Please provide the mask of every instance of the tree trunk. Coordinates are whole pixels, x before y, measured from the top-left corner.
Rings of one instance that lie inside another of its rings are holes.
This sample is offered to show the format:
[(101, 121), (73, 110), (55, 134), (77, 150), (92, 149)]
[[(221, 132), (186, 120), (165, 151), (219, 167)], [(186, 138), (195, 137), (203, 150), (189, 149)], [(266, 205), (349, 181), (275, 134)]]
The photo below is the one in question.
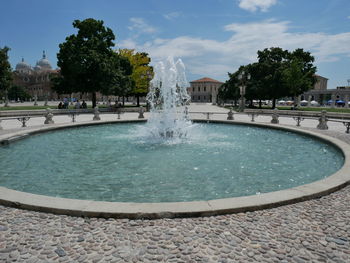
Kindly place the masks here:
[(92, 108), (95, 108), (96, 106), (96, 92), (93, 92), (92, 95)]
[(136, 95), (137, 99), (137, 107), (140, 107), (139, 95)]
[(260, 98), (259, 103), (259, 109), (263, 108), (262, 107), (262, 100)]
[(276, 100), (274, 97), (272, 100), (272, 109), (275, 109), (276, 107)]
[(124, 108), (125, 105), (125, 96), (123, 96), (122, 99), (122, 104)]

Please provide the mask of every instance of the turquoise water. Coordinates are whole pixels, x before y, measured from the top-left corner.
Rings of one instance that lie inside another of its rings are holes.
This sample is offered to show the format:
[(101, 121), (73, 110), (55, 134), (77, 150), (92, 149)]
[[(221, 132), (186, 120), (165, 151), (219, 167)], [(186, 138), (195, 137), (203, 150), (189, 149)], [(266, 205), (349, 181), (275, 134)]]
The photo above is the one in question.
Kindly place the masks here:
[(151, 142), (140, 135), (145, 124), (110, 124), (69, 129), (35, 135), (0, 148), (0, 162), (1, 168), (0, 185), (21, 191), (52, 196), (81, 199), (127, 202), (164, 202), (206, 200), (251, 195), (284, 189), (312, 182), (330, 175), (340, 169), (344, 161), (342, 154), (332, 146), (309, 137), (283, 131), (248, 126), (217, 124), (195, 124), (186, 141), (174, 143), (170, 141), (166, 143)]

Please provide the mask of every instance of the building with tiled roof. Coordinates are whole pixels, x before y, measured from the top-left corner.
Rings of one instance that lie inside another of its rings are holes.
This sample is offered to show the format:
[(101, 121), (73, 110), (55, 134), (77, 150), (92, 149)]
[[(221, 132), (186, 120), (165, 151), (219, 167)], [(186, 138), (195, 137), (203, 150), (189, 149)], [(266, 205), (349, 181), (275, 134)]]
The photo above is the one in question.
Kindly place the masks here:
[(217, 97), (218, 91), (221, 86), (224, 83), (217, 80), (207, 77), (205, 77), (200, 79), (196, 80), (190, 82), (190, 86), (188, 89), (189, 94), (191, 97), (191, 101), (194, 102), (210, 102), (214, 104), (218, 103), (217, 102)]

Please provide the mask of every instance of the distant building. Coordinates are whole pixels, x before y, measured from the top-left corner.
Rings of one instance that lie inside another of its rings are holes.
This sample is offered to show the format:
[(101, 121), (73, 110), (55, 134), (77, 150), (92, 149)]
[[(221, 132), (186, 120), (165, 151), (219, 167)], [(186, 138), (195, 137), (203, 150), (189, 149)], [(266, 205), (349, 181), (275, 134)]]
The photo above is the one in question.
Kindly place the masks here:
[(328, 79), (319, 75), (315, 74), (315, 76), (317, 80), (317, 81), (314, 85), (313, 91), (314, 90), (327, 90), (327, 85)]
[(45, 50), (43, 53), (43, 57), (38, 61), (34, 67), (32, 67), (22, 59), (22, 61), (17, 64), (14, 72), (13, 73), (13, 85), (18, 86), (24, 87), (28, 93), (34, 98), (36, 97), (38, 100), (53, 99), (57, 99), (57, 94), (52, 89), (51, 76), (59, 74), (59, 71), (56, 69), (52, 69), (50, 62), (46, 58)]
[(224, 83), (219, 81), (206, 77), (193, 81), (190, 82), (190, 86), (188, 89), (189, 94), (191, 97), (191, 101), (194, 102), (210, 102), (214, 104), (218, 103), (217, 102), (217, 99), (218, 91), (221, 86)]
[(310, 101), (314, 100), (321, 104), (333, 104), (337, 101), (344, 101), (345, 106), (348, 107), (348, 102), (350, 98), (350, 86), (344, 86), (338, 87), (335, 89), (327, 89), (327, 83), (328, 79), (324, 77), (317, 75), (315, 75), (317, 79), (317, 81), (315, 84), (313, 89), (308, 91), (301, 95), (301, 100), (305, 100)]

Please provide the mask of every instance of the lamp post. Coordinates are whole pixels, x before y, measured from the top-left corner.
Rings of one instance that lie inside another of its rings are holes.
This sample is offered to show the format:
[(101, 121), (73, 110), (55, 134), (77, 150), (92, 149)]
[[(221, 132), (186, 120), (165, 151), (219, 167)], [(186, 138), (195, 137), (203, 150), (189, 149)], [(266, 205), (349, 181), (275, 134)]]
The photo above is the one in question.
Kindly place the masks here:
[(247, 75), (246, 72), (243, 71), (239, 73), (238, 78), (240, 81), (240, 97), (239, 112), (243, 112), (245, 107), (245, 102), (246, 84), (247, 80), (250, 80), (251, 76), (249, 73)]

